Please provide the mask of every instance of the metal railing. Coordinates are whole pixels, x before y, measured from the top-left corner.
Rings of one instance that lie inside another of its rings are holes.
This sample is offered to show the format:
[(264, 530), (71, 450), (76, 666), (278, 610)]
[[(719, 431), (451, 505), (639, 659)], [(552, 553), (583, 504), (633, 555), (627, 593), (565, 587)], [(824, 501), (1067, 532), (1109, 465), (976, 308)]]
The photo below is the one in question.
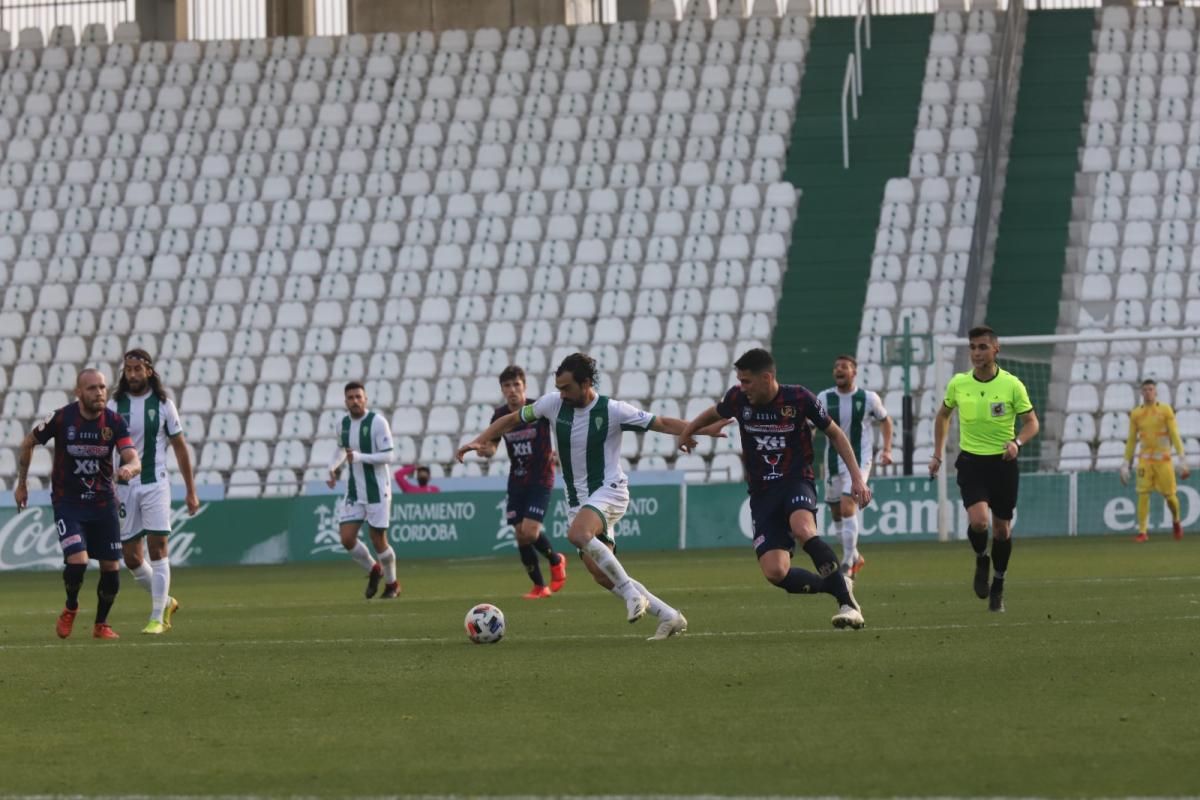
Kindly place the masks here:
[(964, 284), (964, 306), (960, 317), (959, 334), (964, 336), (975, 323), (978, 290), (982, 275), (992, 223), (993, 198), (1000, 162), (1003, 131), (1005, 127), (1005, 114), (1013, 84), (1016, 79), (1016, 52), (1024, 11), (1022, 0), (1014, 0), (1005, 13), (999, 46), (1000, 60), (990, 105), (987, 135), (979, 171), (980, 183), (967, 272)]
[(849, 169), (849, 119), (847, 115), (847, 95), (850, 95), (853, 117), (856, 121), (858, 117), (858, 98), (862, 96), (863, 86), (862, 45), (864, 28), (867, 49), (871, 49), (871, 33), (870, 18), (872, 11), (872, 0), (856, 0), (857, 10), (853, 33), (853, 49), (848, 56), (846, 72), (844, 74), (841, 101), (843, 160), (843, 169)]
[(849, 169), (849, 119), (847, 113), (847, 98), (849, 97), (854, 121), (858, 119), (858, 97), (859, 93), (858, 74), (856, 67), (854, 54), (850, 53), (847, 57), (847, 64), (844, 74), (841, 101), (843, 160), (844, 169)]
[(200, 40), (227, 40), (263, 38), (267, 35), (266, 3), (243, 0), (192, 0), (189, 4), (189, 38)]
[(0, 28), (14, 33), (14, 45), (17, 32), (25, 28), (37, 28), (42, 30), (44, 39), (48, 41), (51, 30), (57, 25), (71, 25), (76, 34), (76, 41), (86, 24), (104, 23), (111, 31), (118, 23), (135, 19), (135, 0), (0, 0)]

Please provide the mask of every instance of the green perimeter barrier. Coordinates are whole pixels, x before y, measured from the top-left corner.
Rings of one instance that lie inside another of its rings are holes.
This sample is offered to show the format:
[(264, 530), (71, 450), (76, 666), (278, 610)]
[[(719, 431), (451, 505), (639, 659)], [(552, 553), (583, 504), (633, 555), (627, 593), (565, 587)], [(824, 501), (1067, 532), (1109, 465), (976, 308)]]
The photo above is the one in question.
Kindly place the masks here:
[[(196, 516), (190, 518), (180, 503), (173, 508), (171, 551), (173, 565), (186, 566), (332, 561), (346, 558), (338, 536), (336, 494), (307, 497), (221, 500), (204, 503)], [(630, 510), (615, 531), (621, 551), (732, 547), (750, 548), (752, 527), (745, 484), (717, 484), (698, 486), (652, 484), (632, 486)], [(515, 550), (513, 530), (505, 521), (505, 493), (499, 490), (394, 496), (389, 538), (400, 559), (483, 557)], [(1135, 528), (1135, 497), (1131, 487), (1122, 487), (1116, 474), (1023, 474), (1016, 524), (1017, 536), (1130, 534)], [(862, 542), (937, 539), (936, 486), (925, 478), (876, 478), (871, 482), (876, 498), (863, 513)], [(20, 513), (12, 506), (0, 507), (0, 570), (57, 569), (62, 563), (52, 511), (48, 506), (33, 506)], [(1194, 477), (1178, 486), (1185, 529), (1200, 534), (1200, 480)], [(558, 548), (568, 550), (566, 501), (556, 489), (545, 527)], [(951, 486), (951, 500), (955, 513), (950, 532), (955, 539), (964, 537), (966, 521), (955, 487)], [(1169, 529), (1170, 519), (1161, 498), (1154, 498), (1151, 531)], [(818, 523), (823, 531), (829, 516), (822, 505)]]

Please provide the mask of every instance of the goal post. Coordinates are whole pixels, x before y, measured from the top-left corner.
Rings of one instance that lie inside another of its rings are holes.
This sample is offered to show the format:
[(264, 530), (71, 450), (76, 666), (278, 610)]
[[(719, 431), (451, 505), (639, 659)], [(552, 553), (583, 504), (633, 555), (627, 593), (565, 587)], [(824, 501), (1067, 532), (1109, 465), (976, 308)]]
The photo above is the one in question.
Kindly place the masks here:
[[(1020, 454), (1022, 480), (1016, 527), (1018, 532), (1024, 527), (1050, 532), (1061, 526), (1061, 534), (1070, 535), (1124, 531), (1133, 529), (1134, 490), (1120, 485), (1116, 475), (1124, 458), (1129, 412), (1141, 400), (1138, 387), (1145, 378), (1158, 382), (1158, 400), (1173, 405), (1192, 468), (1200, 467), (1200, 328), (1022, 336), (1000, 336), (999, 365), (1023, 380), (1042, 427), (1037, 439)], [(947, 441), (946, 459), (937, 479), (939, 540), (965, 538), (965, 517), (953, 479), (958, 438), (956, 414)], [(952, 374), (970, 369), (966, 337), (936, 335), (933, 339), (933, 386), (939, 400)], [(1200, 521), (1200, 480), (1178, 481), (1185, 525)], [(1156, 496), (1151, 514), (1151, 532), (1171, 525), (1164, 501)], [(918, 473), (927, 468), (927, 458), (915, 466)]]

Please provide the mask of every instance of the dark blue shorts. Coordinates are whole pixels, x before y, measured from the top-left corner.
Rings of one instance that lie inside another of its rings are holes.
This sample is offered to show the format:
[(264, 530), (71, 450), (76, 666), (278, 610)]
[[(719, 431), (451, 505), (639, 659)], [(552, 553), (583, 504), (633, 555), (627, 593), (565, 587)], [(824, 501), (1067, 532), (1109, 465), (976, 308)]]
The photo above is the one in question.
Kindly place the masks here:
[(122, 553), (119, 521), (116, 505), (98, 509), (80, 509), (64, 506), (55, 508), (54, 512), (59, 541), (64, 557), (86, 551), (90, 558), (101, 560), (120, 560)]
[(529, 519), (542, 522), (547, 512), (551, 493), (551, 489), (539, 486), (514, 489), (510, 488), (507, 495), (507, 501), (506, 520), (508, 524), (515, 525), (524, 519)]
[(813, 480), (785, 479), (751, 495), (750, 504), (754, 536), (753, 543), (757, 557), (771, 550), (783, 549), (792, 554), (795, 549), (795, 541), (792, 535), (789, 520), (793, 512), (802, 509), (812, 512), (815, 518), (817, 507), (817, 494)]

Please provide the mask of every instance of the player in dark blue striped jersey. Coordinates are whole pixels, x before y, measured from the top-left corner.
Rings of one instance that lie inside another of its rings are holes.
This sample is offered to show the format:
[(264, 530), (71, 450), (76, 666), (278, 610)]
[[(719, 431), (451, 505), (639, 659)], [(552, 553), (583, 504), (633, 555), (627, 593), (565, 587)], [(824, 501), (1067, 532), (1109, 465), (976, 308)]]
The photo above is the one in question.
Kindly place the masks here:
[[(523, 596), (527, 599), (545, 598), (561, 589), (565, 583), (567, 559), (560, 553), (556, 553), (543, 530), (543, 521), (549, 507), (555, 472), (550, 422), (544, 418), (530, 423), (523, 423), (501, 437), (505, 444), (510, 462), (507, 490), (506, 521), (513, 526), (520, 558), (533, 584), (532, 589)], [(499, 380), (505, 403), (496, 407), (490, 423), (519, 410), (526, 404), (525, 372), (518, 366), (509, 366), (500, 373)], [(539, 553), (546, 558), (551, 568), (551, 583), (546, 586), (538, 559)]]
[[(734, 364), (739, 381), (718, 404), (695, 417), (679, 436), (679, 449), (689, 453), (696, 447), (695, 433), (722, 419), (736, 419), (740, 426), (744, 467), (749, 489), (756, 555), (765, 579), (790, 593), (826, 593), (834, 596), (840, 608), (831, 620), (836, 627), (862, 628), (866, 623), (852, 592), (852, 581), (841, 573), (835, 553), (816, 533), (817, 494), (814, 482), (812, 434), (808, 423), (825, 433), (849, 470), (851, 495), (860, 506), (870, 503), (871, 493), (862, 476), (850, 442), (814, 395), (803, 386), (778, 384), (773, 356), (761, 347), (747, 351)], [(792, 556), (798, 543), (814, 562), (816, 573), (792, 566)]]

